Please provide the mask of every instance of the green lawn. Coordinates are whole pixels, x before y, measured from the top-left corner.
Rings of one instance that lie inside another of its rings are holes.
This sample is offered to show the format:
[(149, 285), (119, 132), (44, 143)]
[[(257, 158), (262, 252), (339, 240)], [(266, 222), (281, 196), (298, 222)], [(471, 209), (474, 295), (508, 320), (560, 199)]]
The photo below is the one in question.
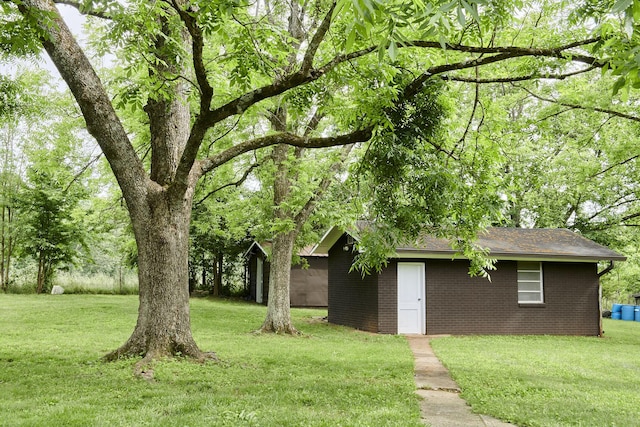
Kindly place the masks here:
[(462, 389), (462, 396), (476, 412), (493, 415), (521, 426), (640, 426), (640, 322), (630, 322), (605, 319), (604, 328), (606, 338), (538, 336), (447, 337), (432, 340), (432, 347)]
[[(403, 337), (368, 334), (319, 322), (313, 319), (327, 313), (320, 310), (293, 310), (296, 325), (307, 335), (301, 338), (251, 334), (262, 322), (266, 308), (252, 304), (205, 299), (192, 299), (193, 334), (203, 350), (215, 350), (223, 362), (202, 365), (183, 361), (164, 361), (156, 364), (153, 383), (133, 377), (134, 360), (102, 364), (100, 357), (126, 340), (136, 320), (137, 296), (80, 295), (44, 296), (0, 294), (0, 426), (141, 426), (420, 426), (418, 402), (414, 389), (412, 355)], [(490, 414), (523, 426), (640, 426), (640, 322), (605, 321), (606, 338), (533, 336), (454, 337), (433, 339), (432, 346), (463, 390), (463, 397), (480, 413)]]
[(402, 337), (367, 334), (314, 321), (313, 317), (326, 315), (324, 310), (293, 310), (295, 324), (307, 335), (301, 338), (250, 334), (262, 323), (266, 308), (252, 304), (205, 299), (192, 299), (193, 334), (203, 350), (216, 351), (222, 362), (202, 365), (183, 361), (164, 361), (156, 364), (154, 382), (148, 382), (133, 376), (134, 360), (106, 363), (99, 362), (100, 357), (124, 342), (132, 330), (136, 320), (137, 296), (79, 295), (0, 295), (0, 426), (9, 426), (329, 426), (419, 426), (419, 402), (414, 392), (413, 359), (406, 341)]

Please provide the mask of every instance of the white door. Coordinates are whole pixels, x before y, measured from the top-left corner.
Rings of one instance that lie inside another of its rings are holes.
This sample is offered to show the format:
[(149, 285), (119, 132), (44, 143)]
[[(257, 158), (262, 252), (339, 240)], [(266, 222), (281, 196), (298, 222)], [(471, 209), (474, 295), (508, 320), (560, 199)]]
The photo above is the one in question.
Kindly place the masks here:
[(256, 279), (256, 302), (261, 304), (263, 301), (263, 259), (259, 257), (257, 258)]
[(398, 291), (398, 334), (425, 334), (426, 323), (425, 320), (425, 311), (426, 307), (424, 294), (425, 292), (425, 272), (424, 263), (397, 263), (397, 269)]

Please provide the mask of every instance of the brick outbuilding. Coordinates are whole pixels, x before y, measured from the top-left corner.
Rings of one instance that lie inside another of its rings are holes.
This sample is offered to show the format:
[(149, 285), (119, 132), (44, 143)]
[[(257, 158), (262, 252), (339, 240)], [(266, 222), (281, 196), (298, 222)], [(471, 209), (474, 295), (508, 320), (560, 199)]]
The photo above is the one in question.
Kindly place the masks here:
[[(489, 256), (497, 261), (489, 279), (469, 276), (469, 261), (459, 257), (446, 240), (426, 236), (413, 246), (399, 247), (382, 272), (363, 277), (359, 271), (350, 271), (356, 253), (354, 246), (358, 232), (348, 233), (333, 227), (313, 251), (328, 252), (328, 322), (374, 332), (393, 334), (523, 334), (600, 335), (601, 327), (599, 277), (611, 267), (614, 261), (624, 261), (626, 257), (566, 229), (490, 228), (480, 234), (477, 244), (489, 250)], [(598, 273), (599, 261), (609, 261), (609, 266)]]
[[(293, 265), (291, 269), (290, 286), (290, 306), (295, 307), (315, 307), (322, 308), (327, 307), (328, 265), (328, 259), (327, 254), (311, 254), (311, 247), (301, 249), (298, 255), (304, 260), (304, 264)], [(268, 301), (270, 265), (267, 255), (267, 250), (270, 246), (269, 242), (259, 243), (255, 241), (245, 253), (246, 283), (250, 300), (266, 305)]]

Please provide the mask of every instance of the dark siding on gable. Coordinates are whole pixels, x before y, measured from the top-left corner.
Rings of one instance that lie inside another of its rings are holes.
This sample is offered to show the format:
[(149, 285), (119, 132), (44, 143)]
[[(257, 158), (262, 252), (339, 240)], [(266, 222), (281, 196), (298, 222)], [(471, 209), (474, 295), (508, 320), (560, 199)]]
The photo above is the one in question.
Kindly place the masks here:
[(263, 264), (263, 305), (268, 305), (269, 288), (270, 280), (270, 263), (265, 256)]
[(257, 261), (256, 257), (253, 253), (248, 259), (248, 284), (250, 300), (255, 301), (256, 297), (256, 279)]
[(427, 334), (539, 334), (598, 335), (598, 280), (595, 264), (565, 263), (543, 263), (544, 304), (529, 306), (517, 303), (517, 262), (501, 261), (496, 264), (497, 270), (491, 272), (491, 283), (482, 278), (469, 278), (467, 261), (427, 260), (426, 265), (427, 297)]
[(354, 256), (352, 252), (342, 250), (347, 238), (343, 235), (339, 241), (329, 250), (328, 322), (348, 326), (372, 332), (378, 332), (378, 281), (376, 273), (363, 279), (360, 273), (356, 271), (349, 273)]
[(328, 257), (306, 256), (308, 268), (304, 268), (300, 265), (293, 266), (291, 270), (290, 287), (290, 305), (294, 307), (327, 307)]
[(263, 304), (266, 305), (268, 298), (269, 279), (270, 269), (270, 264), (263, 255), (262, 253), (252, 253), (248, 260), (248, 281), (249, 299), (252, 301), (256, 301), (257, 295), (256, 289), (257, 279), (257, 259), (259, 258), (263, 259)]

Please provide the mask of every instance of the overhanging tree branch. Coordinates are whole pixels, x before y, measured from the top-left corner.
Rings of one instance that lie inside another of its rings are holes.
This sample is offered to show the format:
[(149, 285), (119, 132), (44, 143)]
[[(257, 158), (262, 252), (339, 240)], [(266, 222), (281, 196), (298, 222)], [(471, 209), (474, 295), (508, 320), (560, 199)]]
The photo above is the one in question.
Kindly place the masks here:
[[(566, 52), (572, 49), (596, 43), (602, 40), (601, 36), (592, 38), (579, 40), (555, 47), (549, 48), (531, 48), (515, 46), (492, 46), (488, 47), (457, 44), (445, 43), (444, 48), (446, 50), (469, 53), (486, 54), (511, 53), (522, 57), (526, 51), (526, 56), (545, 56), (566, 57)], [(438, 49), (443, 49), (443, 45), (438, 41), (415, 40), (404, 43), (399, 43), (397, 47), (414, 47)], [(574, 54), (571, 56), (577, 56), (587, 58), (586, 56), (579, 54)], [(586, 62), (579, 59), (578, 62)]]
[(24, 0), (18, 4), (19, 11), (25, 16), (41, 13), (51, 15), (52, 23), (40, 23), (40, 29), (44, 35), (41, 40), (52, 61), (69, 87), (83, 113), (89, 133), (96, 139), (109, 163), (122, 189), (130, 210), (140, 204), (140, 194), (135, 193), (141, 188), (145, 188), (149, 181), (141, 161), (136, 154), (122, 123), (117, 115), (100, 79), (53, 3), (42, 0)]
[(354, 144), (344, 145), (341, 151), (339, 158), (333, 163), (312, 195), (303, 207), (295, 217), (294, 222), (296, 225), (296, 233), (299, 233), (306, 222), (312, 213), (315, 206), (334, 180), (336, 175), (343, 167), (344, 163), (348, 157), (354, 146)]
[(640, 155), (635, 155), (622, 161), (612, 165), (592, 175), (590, 178), (594, 178), (600, 175), (604, 174), (613, 169), (617, 167), (622, 166), (630, 162), (639, 158), (640, 158)]
[(209, 192), (207, 194), (194, 204), (194, 208), (200, 205), (206, 200), (214, 194), (226, 188), (234, 186), (235, 187), (239, 187), (243, 183), (244, 183), (252, 171), (261, 165), (257, 162), (252, 164), (248, 167), (240, 178), (236, 181), (220, 186)]
[(370, 140), (373, 130), (372, 126), (367, 128), (336, 136), (308, 138), (299, 136), (291, 133), (276, 133), (263, 137), (245, 141), (218, 154), (200, 162), (200, 169), (203, 174), (223, 164), (244, 153), (257, 149), (279, 144), (285, 144), (298, 147), (309, 148), (319, 148), (344, 145)]
[[(496, 47), (486, 48), (456, 45), (449, 45), (450, 49), (476, 53), (489, 53), (500, 52), (495, 54), (449, 64), (445, 64), (431, 67), (406, 87), (400, 98), (404, 99), (414, 96), (421, 91), (425, 82), (431, 77), (450, 71), (477, 67), (510, 59), (528, 56), (537, 56), (559, 58), (570, 57), (577, 62), (585, 62), (594, 67), (603, 66), (596, 58), (567, 52), (568, 49), (592, 43), (599, 39), (587, 39), (548, 49), (541, 49), (510, 47)], [(211, 112), (210, 116), (213, 121), (234, 114), (234, 110), (240, 112), (260, 101), (285, 92), (290, 89), (316, 80), (329, 71), (344, 62), (367, 55), (376, 49), (372, 47), (348, 54), (337, 56), (320, 68), (311, 70), (305, 75), (299, 72), (290, 75), (281, 80), (248, 93)], [(305, 139), (289, 133), (280, 133), (243, 142), (219, 154), (201, 162), (201, 173), (205, 173), (238, 155), (256, 149), (280, 143), (302, 147), (325, 147), (369, 140), (374, 129), (370, 127), (350, 134), (334, 137)], [(440, 44), (435, 42), (414, 42), (404, 47), (416, 47), (441, 48)], [(358, 138), (351, 141), (347, 139), (352, 135)]]
[(476, 78), (457, 76), (447, 75), (441, 76), (441, 79), (448, 81), (454, 81), (466, 83), (488, 84), (497, 83), (512, 83), (537, 79), (545, 79), (564, 80), (570, 77), (589, 72), (597, 68), (594, 65), (574, 72), (562, 74), (541, 74), (535, 73), (523, 76), (496, 78)]
[(596, 107), (582, 106), (584, 105), (563, 102), (553, 99), (544, 97), (535, 93), (528, 89), (522, 86), (514, 85), (516, 87), (523, 90), (529, 94), (533, 97), (542, 101), (552, 103), (573, 109), (577, 109), (589, 111), (593, 111), (608, 114), (617, 117), (638, 122), (640, 122), (640, 117), (621, 112), (615, 110)]

